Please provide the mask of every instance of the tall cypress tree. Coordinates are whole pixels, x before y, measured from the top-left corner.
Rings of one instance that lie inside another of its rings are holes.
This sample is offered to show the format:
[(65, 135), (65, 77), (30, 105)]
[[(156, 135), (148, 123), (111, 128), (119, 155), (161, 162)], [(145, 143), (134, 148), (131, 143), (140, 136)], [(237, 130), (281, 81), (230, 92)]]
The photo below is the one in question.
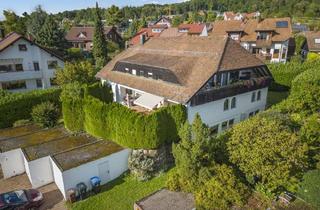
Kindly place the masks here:
[(100, 10), (98, 6), (98, 3), (96, 3), (95, 18), (95, 25), (93, 43), (93, 55), (95, 60), (96, 68), (99, 69), (103, 68), (106, 65), (107, 61), (107, 42), (105, 38), (104, 29), (103, 23), (102, 23)]

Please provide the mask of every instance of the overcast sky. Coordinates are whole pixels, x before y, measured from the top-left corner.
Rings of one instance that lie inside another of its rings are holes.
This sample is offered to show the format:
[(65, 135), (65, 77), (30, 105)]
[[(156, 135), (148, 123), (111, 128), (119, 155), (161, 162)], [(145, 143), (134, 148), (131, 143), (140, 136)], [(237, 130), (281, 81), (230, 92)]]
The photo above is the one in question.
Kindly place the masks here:
[(41, 5), (48, 12), (52, 13), (56, 13), (60, 11), (79, 9), (90, 7), (94, 7), (96, 1), (98, 1), (100, 7), (107, 7), (114, 4), (120, 7), (127, 5), (135, 6), (150, 3), (157, 3), (161, 4), (170, 3), (174, 3), (183, 1), (184, 0), (0, 0), (0, 19), (4, 19), (3, 18), (2, 10), (6, 10), (9, 9), (15, 12), (20, 15), (24, 12), (30, 13), (37, 5)]

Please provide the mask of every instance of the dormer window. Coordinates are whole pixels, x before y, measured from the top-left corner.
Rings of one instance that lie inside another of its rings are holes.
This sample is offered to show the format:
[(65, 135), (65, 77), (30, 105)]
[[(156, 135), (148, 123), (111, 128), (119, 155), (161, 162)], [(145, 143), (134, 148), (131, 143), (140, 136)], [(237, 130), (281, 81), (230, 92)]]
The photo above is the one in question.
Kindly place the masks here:
[(320, 44), (320, 38), (316, 38), (315, 40), (315, 44)]
[(19, 47), (19, 51), (27, 51), (27, 47), (26, 44), (19, 44), (18, 47)]
[(268, 40), (269, 38), (269, 34), (265, 32), (259, 32), (257, 38), (259, 40)]
[(136, 70), (134, 69), (132, 69), (132, 74), (135, 75), (136, 75)]

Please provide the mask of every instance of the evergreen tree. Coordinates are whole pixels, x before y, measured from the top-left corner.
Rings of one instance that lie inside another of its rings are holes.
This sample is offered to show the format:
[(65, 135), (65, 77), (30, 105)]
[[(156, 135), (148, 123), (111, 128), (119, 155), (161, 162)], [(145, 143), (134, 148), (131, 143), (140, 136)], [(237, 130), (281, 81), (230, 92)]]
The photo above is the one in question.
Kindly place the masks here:
[(58, 24), (55, 20), (52, 15), (48, 15), (46, 19), (44, 24), (41, 29), (38, 33), (36, 41), (39, 44), (50, 49), (52, 49), (62, 51), (66, 48), (66, 42), (63, 30), (60, 29)]
[(106, 65), (108, 59), (107, 50), (107, 42), (105, 38), (104, 29), (103, 23), (102, 23), (100, 10), (98, 6), (98, 3), (96, 3), (95, 20), (95, 25), (93, 43), (93, 55), (95, 60), (96, 68), (99, 69), (100, 69)]
[(5, 21), (3, 21), (3, 27), (5, 31), (5, 33), (16, 32), (20, 34), (24, 35), (26, 31), (25, 27), (25, 23), (22, 16), (21, 18), (12, 11), (3, 10), (3, 14), (5, 18)]
[(108, 25), (114, 26), (119, 24), (122, 20), (122, 15), (120, 10), (117, 6), (113, 5), (111, 7), (106, 10), (106, 20)]
[(38, 38), (38, 34), (41, 30), (43, 26), (48, 15), (42, 8), (40, 5), (36, 7), (35, 11), (32, 12), (28, 18), (27, 25), (27, 31), (36, 41)]

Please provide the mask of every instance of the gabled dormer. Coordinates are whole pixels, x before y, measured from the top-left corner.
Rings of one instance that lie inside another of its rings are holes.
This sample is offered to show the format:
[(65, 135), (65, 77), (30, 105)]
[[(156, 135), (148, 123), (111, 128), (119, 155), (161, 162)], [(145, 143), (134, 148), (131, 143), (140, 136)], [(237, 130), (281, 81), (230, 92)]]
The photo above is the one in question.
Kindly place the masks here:
[(83, 39), (87, 38), (87, 33), (85, 32), (80, 32), (77, 37)]

